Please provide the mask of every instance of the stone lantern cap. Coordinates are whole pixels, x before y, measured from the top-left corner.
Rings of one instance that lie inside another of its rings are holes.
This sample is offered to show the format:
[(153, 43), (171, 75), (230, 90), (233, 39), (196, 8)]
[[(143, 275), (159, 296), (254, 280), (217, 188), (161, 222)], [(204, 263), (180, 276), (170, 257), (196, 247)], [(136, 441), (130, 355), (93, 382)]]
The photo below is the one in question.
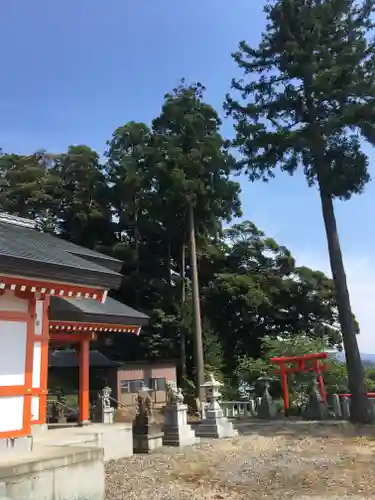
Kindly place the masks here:
[(149, 387), (148, 388), (146, 384), (142, 383), (142, 384), (138, 392), (149, 392), (151, 389)]
[(274, 379), (271, 377), (267, 375), (263, 375), (259, 377), (256, 381), (257, 382), (269, 382), (269, 383), (273, 381)]
[(218, 388), (223, 386), (223, 384), (217, 380), (215, 378), (213, 374), (211, 372), (208, 379), (205, 383), (200, 386), (203, 388)]

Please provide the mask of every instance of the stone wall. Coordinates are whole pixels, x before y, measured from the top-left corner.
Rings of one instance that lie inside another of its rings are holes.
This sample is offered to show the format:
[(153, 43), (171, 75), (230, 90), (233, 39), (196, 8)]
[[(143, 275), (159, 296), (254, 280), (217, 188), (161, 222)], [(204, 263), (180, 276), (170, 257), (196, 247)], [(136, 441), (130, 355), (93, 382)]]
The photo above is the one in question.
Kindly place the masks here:
[(103, 456), (103, 450), (99, 449), (76, 448), (61, 446), (56, 447), (50, 446), (41, 448), (38, 452), (34, 452), (26, 456), (16, 456), (9, 460), (0, 462), (0, 498), (6, 498), (10, 500), (105, 500), (105, 478)]

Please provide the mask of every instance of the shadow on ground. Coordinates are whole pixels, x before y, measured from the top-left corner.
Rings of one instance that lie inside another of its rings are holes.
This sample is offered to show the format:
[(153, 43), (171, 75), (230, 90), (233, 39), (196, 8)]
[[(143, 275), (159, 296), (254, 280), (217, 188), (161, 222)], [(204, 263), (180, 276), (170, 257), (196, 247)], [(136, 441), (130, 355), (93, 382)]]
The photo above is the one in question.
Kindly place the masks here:
[(233, 420), (233, 424), (238, 431), (240, 435), (248, 435), (255, 434), (259, 436), (268, 437), (283, 436), (287, 438), (322, 437), (342, 436), (351, 437), (366, 437), (370, 440), (375, 439), (375, 425), (369, 425), (357, 426), (345, 421), (335, 421), (331, 420), (325, 421), (307, 421), (300, 419), (290, 419), (269, 421), (253, 420)]

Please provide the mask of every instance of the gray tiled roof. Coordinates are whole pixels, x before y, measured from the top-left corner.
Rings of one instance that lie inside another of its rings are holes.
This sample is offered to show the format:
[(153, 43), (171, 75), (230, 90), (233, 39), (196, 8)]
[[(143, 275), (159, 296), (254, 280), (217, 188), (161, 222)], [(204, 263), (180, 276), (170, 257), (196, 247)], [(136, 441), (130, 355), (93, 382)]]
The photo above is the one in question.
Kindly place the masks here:
[[(79, 362), (76, 351), (69, 349), (59, 350), (57, 349), (53, 351), (49, 351), (48, 362), (49, 367), (54, 368), (76, 368), (79, 366)], [(89, 365), (93, 368), (97, 367), (99, 368), (112, 367), (119, 366), (119, 363), (111, 360), (104, 355), (100, 352), (96, 350), (90, 350), (89, 361)]]
[(110, 297), (107, 298), (104, 304), (98, 302), (92, 299), (81, 299), (67, 298), (51, 297), (50, 312), (50, 320), (55, 321), (76, 321), (87, 322), (108, 323), (122, 325), (127, 325), (141, 326), (147, 324), (149, 320), (148, 316)]
[[(62, 271), (67, 273), (66, 280), (84, 284), (88, 276), (104, 287), (110, 284), (109, 288), (118, 286), (121, 281), (121, 276), (113, 270), (98, 263), (104, 260), (119, 262), (118, 260), (78, 246), (51, 235), (39, 232), (37, 230), (0, 222), (0, 272), (6, 272), (9, 268), (9, 273), (14, 274), (16, 270), (20, 270), (19, 274), (28, 276), (46, 272), (52, 274), (56, 272), (56, 279), (63, 280)], [(87, 259), (83, 258), (86, 254)]]

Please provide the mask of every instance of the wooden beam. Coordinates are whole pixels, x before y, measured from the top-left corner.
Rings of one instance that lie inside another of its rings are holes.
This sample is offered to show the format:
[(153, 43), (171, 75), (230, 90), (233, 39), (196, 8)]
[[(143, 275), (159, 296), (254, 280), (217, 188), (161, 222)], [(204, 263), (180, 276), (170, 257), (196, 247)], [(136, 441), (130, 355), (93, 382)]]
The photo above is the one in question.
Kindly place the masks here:
[(298, 356), (282, 357), (274, 357), (270, 358), (271, 362), (276, 364), (285, 363), (295, 362), (303, 360), (306, 361), (306, 360), (327, 359), (329, 355), (328, 354), (328, 353), (323, 352), (321, 353), (315, 353), (302, 355)]
[(80, 334), (74, 333), (68, 334), (70, 333), (54, 333), (50, 334), (49, 338), (50, 342), (73, 343), (79, 343), (84, 341), (97, 340), (97, 336), (95, 332), (91, 332), (93, 333), (84, 333)]

